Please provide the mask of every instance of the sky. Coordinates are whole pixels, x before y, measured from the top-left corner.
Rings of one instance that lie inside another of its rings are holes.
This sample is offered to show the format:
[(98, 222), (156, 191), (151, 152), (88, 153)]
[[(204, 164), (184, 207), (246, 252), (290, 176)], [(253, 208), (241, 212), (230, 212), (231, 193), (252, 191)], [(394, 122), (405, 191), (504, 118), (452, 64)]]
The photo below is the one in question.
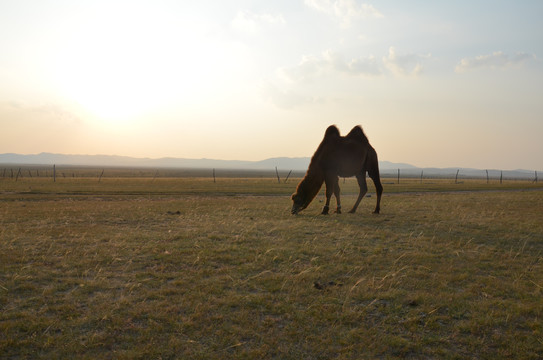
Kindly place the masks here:
[(326, 127), (335, 123), (344, 135), (355, 125), (361, 125), (381, 160), (407, 163), (422, 167), (471, 167), (485, 169), (543, 169), (543, 1), (513, 1), (287, 0), (110, 1), (47, 0), (0, 0), (0, 153), (34, 154), (44, 152), (71, 154), (103, 154), (153, 158), (168, 157), (257, 160), (275, 157), (310, 157), (322, 139)]

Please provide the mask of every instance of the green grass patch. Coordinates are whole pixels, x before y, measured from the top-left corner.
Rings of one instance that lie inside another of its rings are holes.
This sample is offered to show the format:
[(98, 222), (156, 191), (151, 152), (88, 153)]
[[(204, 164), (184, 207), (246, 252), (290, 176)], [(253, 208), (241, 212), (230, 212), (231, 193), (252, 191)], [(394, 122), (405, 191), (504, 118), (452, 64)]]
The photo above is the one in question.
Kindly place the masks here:
[[(502, 358), (537, 359), (543, 351), (543, 291), (543, 192), (527, 184), (450, 183), (385, 185), (381, 215), (371, 215), (375, 198), (364, 199), (357, 214), (321, 216), (322, 194), (299, 216), (290, 215), (290, 196), (297, 181), (281, 184), (271, 179), (171, 179), (67, 179), (53, 183), (30, 179), (0, 183), (0, 358), (178, 358), (201, 359), (278, 358), (282, 359), (437, 358)], [(355, 201), (357, 189), (349, 178), (342, 187), (346, 208)], [(517, 187), (524, 191), (505, 191)]]

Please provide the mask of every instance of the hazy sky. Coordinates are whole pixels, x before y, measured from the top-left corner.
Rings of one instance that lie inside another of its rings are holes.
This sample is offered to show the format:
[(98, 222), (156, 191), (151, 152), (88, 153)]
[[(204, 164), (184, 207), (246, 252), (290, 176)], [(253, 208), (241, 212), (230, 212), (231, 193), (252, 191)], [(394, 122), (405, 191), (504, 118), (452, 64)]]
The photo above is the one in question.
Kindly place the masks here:
[(23, 153), (110, 154), (143, 157), (175, 157), (256, 160), (281, 156), (311, 156), (329, 124), (337, 124), (343, 134), (360, 123), (382, 160), (411, 163), (418, 166), (543, 169), (543, 1), (496, 1), (290, 0), (106, 1), (0, 0), (0, 153)]

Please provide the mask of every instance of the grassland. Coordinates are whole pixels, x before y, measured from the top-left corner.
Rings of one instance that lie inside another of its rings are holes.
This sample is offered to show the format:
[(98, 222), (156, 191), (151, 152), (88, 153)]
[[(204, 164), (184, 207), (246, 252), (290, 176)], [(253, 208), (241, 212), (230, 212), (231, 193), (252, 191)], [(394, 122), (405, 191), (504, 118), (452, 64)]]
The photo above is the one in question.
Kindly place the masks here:
[[(285, 184), (272, 179), (249, 179), (151, 178), (56, 179), (28, 178), (0, 180), (0, 358), (230, 359), (269, 359), (477, 358), (538, 359), (543, 353), (543, 193), (541, 185), (512, 181), (501, 184), (472, 181), (455, 184), (449, 181), (386, 183), (381, 215), (373, 215), (374, 197), (364, 199), (357, 214), (319, 216), (322, 194), (299, 216), (290, 215), (290, 200), (297, 178)], [(342, 186), (344, 207), (348, 207), (356, 198), (355, 182), (348, 179)]]

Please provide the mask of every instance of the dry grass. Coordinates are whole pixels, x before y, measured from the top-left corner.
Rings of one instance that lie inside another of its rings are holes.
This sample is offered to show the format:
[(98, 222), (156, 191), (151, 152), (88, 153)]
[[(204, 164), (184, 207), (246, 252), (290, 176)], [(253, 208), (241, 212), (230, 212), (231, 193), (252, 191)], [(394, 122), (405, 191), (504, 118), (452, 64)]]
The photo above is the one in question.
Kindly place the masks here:
[[(300, 359), (417, 358), (538, 358), (543, 351), (542, 298), (543, 280), (543, 192), (539, 190), (486, 192), (438, 193), (400, 193), (384, 195), (382, 215), (371, 215), (375, 198), (364, 199), (358, 214), (318, 216), (321, 205), (317, 200), (299, 216), (291, 216), (289, 194), (295, 185), (275, 185), (273, 180), (248, 180), (241, 195), (236, 195), (236, 181), (223, 194), (197, 178), (182, 184), (194, 188), (186, 194), (172, 182), (158, 190), (156, 181), (132, 179), (74, 192), (61, 190), (82, 184), (56, 184), (56, 190), (36, 182), (31, 190), (8, 188), (6, 183), (0, 201), (0, 358), (191, 358), (196, 359), (257, 358)], [(349, 206), (355, 200), (346, 183), (344, 204)], [(281, 195), (262, 197), (258, 193)]]

